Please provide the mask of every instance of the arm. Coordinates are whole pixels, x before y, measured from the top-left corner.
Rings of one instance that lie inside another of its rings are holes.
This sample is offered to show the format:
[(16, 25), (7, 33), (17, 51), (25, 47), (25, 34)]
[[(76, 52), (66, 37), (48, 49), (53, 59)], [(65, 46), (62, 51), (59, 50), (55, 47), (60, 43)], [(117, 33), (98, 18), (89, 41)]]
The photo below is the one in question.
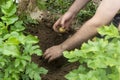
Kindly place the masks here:
[(97, 10), (95, 16), (94, 14), (93, 18), (88, 21), (83, 25), (81, 29), (77, 31), (77, 33), (72, 36), (72, 37), (68, 39), (64, 42), (61, 44), (62, 48), (65, 50), (69, 50), (74, 48), (81, 44), (85, 41), (86, 41), (97, 34), (97, 28), (101, 26), (109, 23), (118, 11), (120, 9), (120, 5), (119, 0), (103, 0)]
[(89, 2), (91, 0), (75, 0), (75, 1), (69, 9), (68, 12), (70, 12), (76, 15), (85, 5), (85, 4)]
[(118, 11), (120, 8), (120, 4), (119, 0), (103, 0), (97, 10), (94, 16), (81, 27), (73, 36), (65, 41), (59, 45), (51, 47), (52, 48), (47, 49), (43, 56), (50, 61), (55, 59), (61, 56), (63, 51), (65, 50), (69, 50), (73, 49), (79, 45), (80, 45), (84, 42), (91, 38), (97, 34), (97, 28), (103, 25), (105, 25), (109, 23)]
[(57, 20), (53, 26), (54, 31), (59, 32), (58, 30), (60, 26), (61, 27), (67, 30), (68, 28), (69, 30), (70, 25), (74, 18), (77, 14), (85, 5), (85, 4), (89, 2), (91, 0), (75, 0), (74, 2), (67, 12)]

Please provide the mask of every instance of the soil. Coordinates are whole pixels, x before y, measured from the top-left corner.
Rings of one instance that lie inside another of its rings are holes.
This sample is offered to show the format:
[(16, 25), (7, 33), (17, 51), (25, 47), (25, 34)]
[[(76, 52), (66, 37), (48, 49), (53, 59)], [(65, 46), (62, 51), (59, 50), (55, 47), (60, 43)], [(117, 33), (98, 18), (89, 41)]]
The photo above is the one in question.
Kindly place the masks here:
[[(43, 52), (43, 54), (45, 50), (50, 47), (61, 43), (69, 37), (75, 32), (74, 30), (70, 30), (69, 32), (63, 34), (57, 33), (52, 29), (52, 24), (53, 26), (54, 21), (48, 20), (43, 20), (43, 21), (36, 25), (32, 24), (29, 24), (26, 31), (31, 33), (32, 34), (36, 36), (38, 36), (39, 40), (40, 40), (39, 44)], [(34, 61), (36, 63), (41, 67), (41, 66), (47, 69), (48, 71), (49, 72), (45, 75), (42, 75), (42, 80), (67, 80), (64, 77), (68, 72), (78, 67), (79, 64), (77, 63), (71, 63), (67, 62), (67, 58), (66, 60), (63, 56), (58, 59), (55, 60), (49, 63), (41, 57), (39, 56), (33, 55), (32, 57), (32, 61)]]

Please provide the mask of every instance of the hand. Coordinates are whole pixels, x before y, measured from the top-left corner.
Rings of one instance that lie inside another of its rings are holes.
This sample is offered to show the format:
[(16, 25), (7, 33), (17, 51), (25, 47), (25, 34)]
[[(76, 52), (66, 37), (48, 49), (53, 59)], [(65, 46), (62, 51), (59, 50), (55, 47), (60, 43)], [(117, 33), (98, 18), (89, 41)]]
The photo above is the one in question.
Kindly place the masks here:
[(53, 26), (53, 29), (57, 32), (59, 32), (58, 28), (59, 30), (59, 27), (61, 27), (66, 30), (68, 30), (72, 21), (73, 20), (75, 15), (71, 12), (66, 12), (63, 16), (59, 18)]
[(62, 52), (64, 51), (60, 45), (56, 45), (58, 46), (54, 46), (47, 49), (43, 55), (44, 58), (49, 60), (47, 61), (49, 62), (55, 59), (60, 57), (61, 55), (62, 57)]

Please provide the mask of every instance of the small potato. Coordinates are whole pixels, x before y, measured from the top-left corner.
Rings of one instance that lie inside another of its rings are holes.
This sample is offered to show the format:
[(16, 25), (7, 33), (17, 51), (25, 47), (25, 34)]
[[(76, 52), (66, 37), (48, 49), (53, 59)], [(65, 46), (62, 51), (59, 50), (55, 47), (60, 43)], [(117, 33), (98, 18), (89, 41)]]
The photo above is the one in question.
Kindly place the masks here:
[(60, 33), (64, 33), (66, 30), (64, 28), (60, 27), (59, 30)]

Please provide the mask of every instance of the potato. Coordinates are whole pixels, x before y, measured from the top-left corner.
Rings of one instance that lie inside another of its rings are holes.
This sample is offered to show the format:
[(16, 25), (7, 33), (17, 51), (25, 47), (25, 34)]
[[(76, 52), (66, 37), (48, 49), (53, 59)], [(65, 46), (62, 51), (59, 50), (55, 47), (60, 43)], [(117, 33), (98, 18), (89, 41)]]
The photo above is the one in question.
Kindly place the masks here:
[(59, 30), (60, 33), (64, 33), (66, 30), (64, 28), (60, 27)]

